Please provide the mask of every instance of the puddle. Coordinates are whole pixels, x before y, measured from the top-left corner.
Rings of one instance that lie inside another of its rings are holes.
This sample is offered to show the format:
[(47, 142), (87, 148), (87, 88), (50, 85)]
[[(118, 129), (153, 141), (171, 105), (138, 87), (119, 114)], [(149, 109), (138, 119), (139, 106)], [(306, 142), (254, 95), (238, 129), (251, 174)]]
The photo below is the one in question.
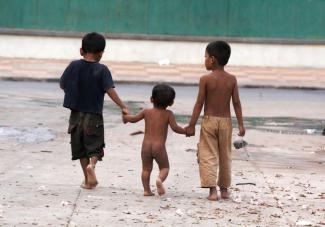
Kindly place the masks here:
[(55, 134), (48, 129), (46, 128), (42, 128), (38, 127), (34, 128), (30, 127), (14, 127), (0, 126), (0, 140), (15, 140), (19, 143), (37, 143), (49, 141), (54, 139), (55, 138)]
[[(288, 117), (245, 117), (244, 122), (246, 129), (255, 129), (261, 131), (274, 133), (281, 134), (308, 135), (321, 135), (325, 127), (325, 120), (313, 119), (294, 118)], [(176, 115), (176, 121), (182, 124), (187, 124), (190, 120), (191, 116), (187, 115)], [(236, 128), (237, 126), (237, 120), (233, 117), (232, 119), (233, 127)], [(198, 123), (200, 125), (200, 119)]]

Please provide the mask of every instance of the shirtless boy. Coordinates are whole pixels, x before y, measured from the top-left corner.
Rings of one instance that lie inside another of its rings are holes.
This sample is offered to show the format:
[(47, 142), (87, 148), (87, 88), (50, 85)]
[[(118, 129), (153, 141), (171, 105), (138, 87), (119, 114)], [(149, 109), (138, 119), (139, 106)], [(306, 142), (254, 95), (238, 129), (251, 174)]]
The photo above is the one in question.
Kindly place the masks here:
[(150, 177), (153, 166), (153, 159), (157, 162), (160, 171), (156, 181), (157, 191), (159, 195), (165, 194), (165, 190), (163, 183), (167, 177), (169, 172), (169, 164), (168, 157), (165, 146), (168, 130), (168, 124), (174, 132), (181, 134), (185, 134), (185, 129), (177, 125), (172, 111), (166, 109), (167, 107), (172, 105), (175, 97), (175, 92), (173, 88), (164, 84), (159, 84), (154, 87), (152, 91), (151, 101), (153, 104), (153, 108), (145, 109), (136, 115), (123, 115), (123, 119), (124, 123), (130, 122), (133, 123), (137, 122), (143, 119), (145, 120), (145, 130), (141, 153), (142, 163), (142, 182), (144, 190), (144, 196), (153, 196), (154, 194), (150, 188)]
[(229, 198), (228, 189), (231, 183), (231, 145), (232, 127), (230, 107), (231, 99), (237, 119), (239, 128), (239, 136), (245, 136), (245, 129), (243, 123), (242, 111), (237, 82), (236, 77), (230, 74), (223, 69), (228, 62), (231, 51), (229, 44), (223, 41), (216, 41), (208, 44), (205, 53), (205, 68), (212, 72), (200, 78), (199, 86), (199, 90), (197, 98), (189, 125), (186, 129), (187, 136), (195, 135), (195, 126), (204, 105), (204, 114), (201, 126), (200, 139), (198, 146), (198, 154), (199, 168), (201, 183), (201, 187), (210, 189), (208, 200), (218, 200), (216, 185), (220, 186), (221, 198), (225, 199)]

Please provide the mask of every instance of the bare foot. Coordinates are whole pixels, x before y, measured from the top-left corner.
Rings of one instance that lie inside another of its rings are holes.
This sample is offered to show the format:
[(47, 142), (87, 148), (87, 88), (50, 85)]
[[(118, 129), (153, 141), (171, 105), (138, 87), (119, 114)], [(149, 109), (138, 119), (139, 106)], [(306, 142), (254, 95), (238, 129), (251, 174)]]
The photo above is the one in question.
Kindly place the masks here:
[(154, 193), (151, 191), (144, 191), (144, 194), (142, 195), (147, 196), (154, 196)]
[(165, 194), (165, 190), (162, 182), (160, 178), (157, 178), (156, 182), (157, 190), (157, 191), (160, 196), (164, 194)]
[(92, 187), (96, 187), (98, 183), (95, 173), (94, 169), (95, 169), (93, 165), (89, 164), (87, 167), (87, 173), (88, 181), (88, 185)]
[(218, 199), (217, 193), (215, 191), (214, 193), (210, 193), (208, 197), (207, 198), (208, 200), (213, 201), (217, 201)]
[(89, 184), (84, 181), (83, 181), (81, 185), (80, 186), (81, 188), (86, 189), (92, 189), (92, 188)]
[(229, 199), (229, 193), (227, 189), (228, 188), (222, 188), (220, 189), (221, 193), (221, 198), (224, 199)]
[(209, 196), (207, 198), (208, 200), (213, 201), (217, 201), (218, 200), (217, 191), (216, 187), (211, 187), (209, 192)]

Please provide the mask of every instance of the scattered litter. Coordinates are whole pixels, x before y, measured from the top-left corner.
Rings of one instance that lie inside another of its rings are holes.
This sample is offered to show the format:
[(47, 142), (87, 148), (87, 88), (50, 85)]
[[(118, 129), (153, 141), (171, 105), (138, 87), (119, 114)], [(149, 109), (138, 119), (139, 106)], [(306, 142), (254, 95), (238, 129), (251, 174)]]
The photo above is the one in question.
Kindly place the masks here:
[(240, 139), (236, 139), (233, 143), (234, 147), (237, 149), (239, 149), (247, 146), (249, 144), (244, 140), (243, 140), (242, 136)]
[(236, 195), (232, 197), (232, 200), (237, 203), (241, 203), (242, 201), (242, 199), (240, 195), (238, 194), (236, 194)]
[(316, 129), (306, 129), (307, 134), (314, 134), (316, 131)]
[(312, 225), (311, 221), (307, 220), (300, 220), (296, 222), (296, 225), (299, 226), (312, 226)]
[(145, 133), (141, 130), (136, 131), (129, 134), (132, 136), (142, 134), (143, 134)]
[(276, 174), (275, 177), (279, 178), (284, 176), (280, 174)]
[(244, 182), (246, 183), (236, 183), (236, 185), (251, 185), (256, 186), (256, 184), (254, 183), (248, 182)]
[(197, 149), (194, 149), (190, 148), (185, 150), (187, 152), (195, 152), (193, 153), (197, 152)]
[(67, 201), (62, 201), (61, 204), (61, 206), (67, 206), (71, 204), (71, 202)]
[(181, 216), (185, 215), (184, 214), (181, 209), (177, 209), (176, 212), (177, 215)]
[(160, 208), (165, 209), (169, 209), (171, 207), (168, 205), (164, 206), (160, 206)]
[(308, 209), (308, 205), (302, 205), (302, 209)]
[(88, 195), (88, 198), (101, 199), (102, 199), (102, 197), (96, 196)]
[(40, 191), (45, 191), (46, 189), (47, 188), (43, 185), (41, 186), (39, 186), (37, 190)]
[(162, 66), (166, 65), (170, 65), (170, 60), (167, 58), (163, 58), (165, 59), (160, 59), (158, 62), (159, 65)]

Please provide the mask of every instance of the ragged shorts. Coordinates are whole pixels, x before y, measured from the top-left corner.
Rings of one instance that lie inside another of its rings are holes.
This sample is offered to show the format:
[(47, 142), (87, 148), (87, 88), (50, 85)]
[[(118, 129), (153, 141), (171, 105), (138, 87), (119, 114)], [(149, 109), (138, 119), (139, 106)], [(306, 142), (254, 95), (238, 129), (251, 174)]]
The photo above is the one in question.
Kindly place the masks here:
[(105, 147), (104, 138), (104, 131), (103, 118), (102, 114), (86, 113), (72, 110), (70, 115), (68, 133), (71, 134), (71, 142), (72, 160), (75, 160), (83, 158), (89, 158), (95, 155), (101, 162), (103, 155), (104, 157), (104, 152), (103, 148)]

